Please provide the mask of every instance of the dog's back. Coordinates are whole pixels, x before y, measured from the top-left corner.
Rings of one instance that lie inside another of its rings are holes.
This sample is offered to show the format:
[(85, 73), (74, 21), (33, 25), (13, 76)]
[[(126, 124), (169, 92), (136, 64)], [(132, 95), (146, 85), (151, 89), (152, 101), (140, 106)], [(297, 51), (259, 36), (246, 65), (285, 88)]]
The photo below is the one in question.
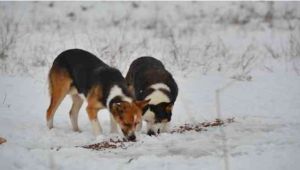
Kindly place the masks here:
[(108, 65), (103, 62), (97, 57), (93, 54), (87, 51), (86, 51), (79, 49), (70, 49), (63, 52), (57, 56), (53, 63), (53, 65), (56, 65), (67, 68), (69, 71), (73, 71), (77, 69), (81, 69), (81, 70), (85, 69), (89, 70), (90, 69), (94, 69), (100, 66), (109, 67)]
[(152, 57), (148, 56), (143, 56), (145, 57), (141, 57), (133, 61), (130, 66), (129, 72), (130, 72), (134, 75), (139, 71), (145, 71), (149, 69), (154, 69), (165, 70), (165, 68), (162, 62)]
[(141, 57), (133, 61), (126, 76), (126, 80), (129, 86), (133, 86), (134, 88), (135, 97), (139, 100), (143, 100), (145, 97), (151, 93), (151, 91), (149, 87), (154, 84), (162, 83), (166, 85), (170, 88), (170, 93), (168, 93), (169, 96), (171, 100), (171, 103), (174, 103), (177, 97), (178, 93), (178, 88), (176, 83), (172, 76), (165, 68), (162, 62), (152, 57), (146, 56), (145, 57)]
[(79, 49), (71, 49), (63, 52), (54, 60), (53, 65), (50, 71), (50, 75), (53, 71), (58, 70), (63, 70), (68, 73), (70, 77), (72, 80), (72, 86), (75, 86), (78, 91), (78, 93), (82, 93), (86, 96), (89, 89), (88, 85), (89, 86), (95, 77), (94, 78), (95, 70), (102, 68), (103, 69), (109, 69), (110, 67), (99, 59), (94, 55), (86, 51)]

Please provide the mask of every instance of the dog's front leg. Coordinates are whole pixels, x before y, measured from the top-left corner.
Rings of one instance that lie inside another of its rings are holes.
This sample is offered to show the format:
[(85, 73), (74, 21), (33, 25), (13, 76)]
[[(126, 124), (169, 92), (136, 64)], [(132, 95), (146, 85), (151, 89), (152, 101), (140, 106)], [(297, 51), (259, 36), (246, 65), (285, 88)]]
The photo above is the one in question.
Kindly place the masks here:
[(162, 123), (161, 126), (160, 132), (163, 133), (167, 133), (169, 131), (170, 127), (170, 122), (164, 122), (166, 123)]
[(147, 133), (149, 136), (156, 135), (155, 129), (154, 128), (154, 124), (150, 122), (147, 122)]
[(87, 110), (88, 115), (92, 125), (93, 131), (96, 136), (100, 135), (102, 133), (102, 129), (98, 119), (97, 116), (97, 112), (100, 110), (97, 108), (90, 107), (88, 106), (86, 110)]
[(110, 112), (110, 116), (111, 128), (111, 133), (118, 133), (118, 126), (112, 114)]

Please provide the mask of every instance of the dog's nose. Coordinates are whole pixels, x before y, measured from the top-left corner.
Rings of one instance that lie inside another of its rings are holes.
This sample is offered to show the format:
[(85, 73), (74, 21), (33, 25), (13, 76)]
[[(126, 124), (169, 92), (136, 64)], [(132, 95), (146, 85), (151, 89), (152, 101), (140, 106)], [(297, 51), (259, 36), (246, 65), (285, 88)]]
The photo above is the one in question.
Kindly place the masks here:
[(150, 131), (149, 129), (147, 133), (149, 136), (156, 135), (154, 131), (150, 129)]
[(128, 137), (129, 142), (130, 141), (135, 141), (136, 140), (136, 136), (134, 134)]

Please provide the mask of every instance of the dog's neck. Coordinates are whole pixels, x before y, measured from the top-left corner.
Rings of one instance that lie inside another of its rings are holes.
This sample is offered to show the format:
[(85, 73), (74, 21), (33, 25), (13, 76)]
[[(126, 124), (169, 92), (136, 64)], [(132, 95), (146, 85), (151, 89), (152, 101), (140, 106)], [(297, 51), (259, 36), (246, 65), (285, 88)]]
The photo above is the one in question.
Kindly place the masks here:
[(170, 99), (168, 95), (170, 92), (170, 88), (166, 85), (162, 83), (158, 83), (150, 86), (151, 92), (145, 98), (146, 100), (151, 99), (149, 103), (155, 105), (164, 102), (169, 103), (170, 101)]
[(133, 101), (132, 98), (125, 95), (122, 90), (118, 85), (114, 85), (110, 90), (109, 94), (107, 98), (106, 107), (109, 108), (110, 108), (110, 106), (114, 103), (124, 102), (125, 101), (131, 103)]

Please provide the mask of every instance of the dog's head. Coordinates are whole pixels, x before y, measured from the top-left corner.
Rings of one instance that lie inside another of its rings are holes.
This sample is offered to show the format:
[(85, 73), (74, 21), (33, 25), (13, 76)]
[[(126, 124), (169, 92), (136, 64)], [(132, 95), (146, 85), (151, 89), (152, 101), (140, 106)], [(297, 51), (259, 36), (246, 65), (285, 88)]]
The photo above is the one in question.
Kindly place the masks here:
[(162, 102), (163, 103), (155, 104), (151, 104), (147, 105), (144, 109), (144, 113), (143, 117), (146, 122), (148, 123), (148, 127), (147, 132), (149, 135), (155, 135), (155, 134), (160, 132), (162, 129), (165, 130), (165, 128), (170, 121), (171, 121), (173, 105), (172, 103)]
[(141, 122), (142, 112), (143, 108), (148, 104), (149, 100), (145, 100), (147, 101), (139, 101), (129, 102), (125, 101), (116, 103), (113, 103), (111, 107), (111, 111), (115, 120), (119, 125), (126, 139), (130, 141), (135, 141), (136, 139), (135, 132), (137, 125)]

